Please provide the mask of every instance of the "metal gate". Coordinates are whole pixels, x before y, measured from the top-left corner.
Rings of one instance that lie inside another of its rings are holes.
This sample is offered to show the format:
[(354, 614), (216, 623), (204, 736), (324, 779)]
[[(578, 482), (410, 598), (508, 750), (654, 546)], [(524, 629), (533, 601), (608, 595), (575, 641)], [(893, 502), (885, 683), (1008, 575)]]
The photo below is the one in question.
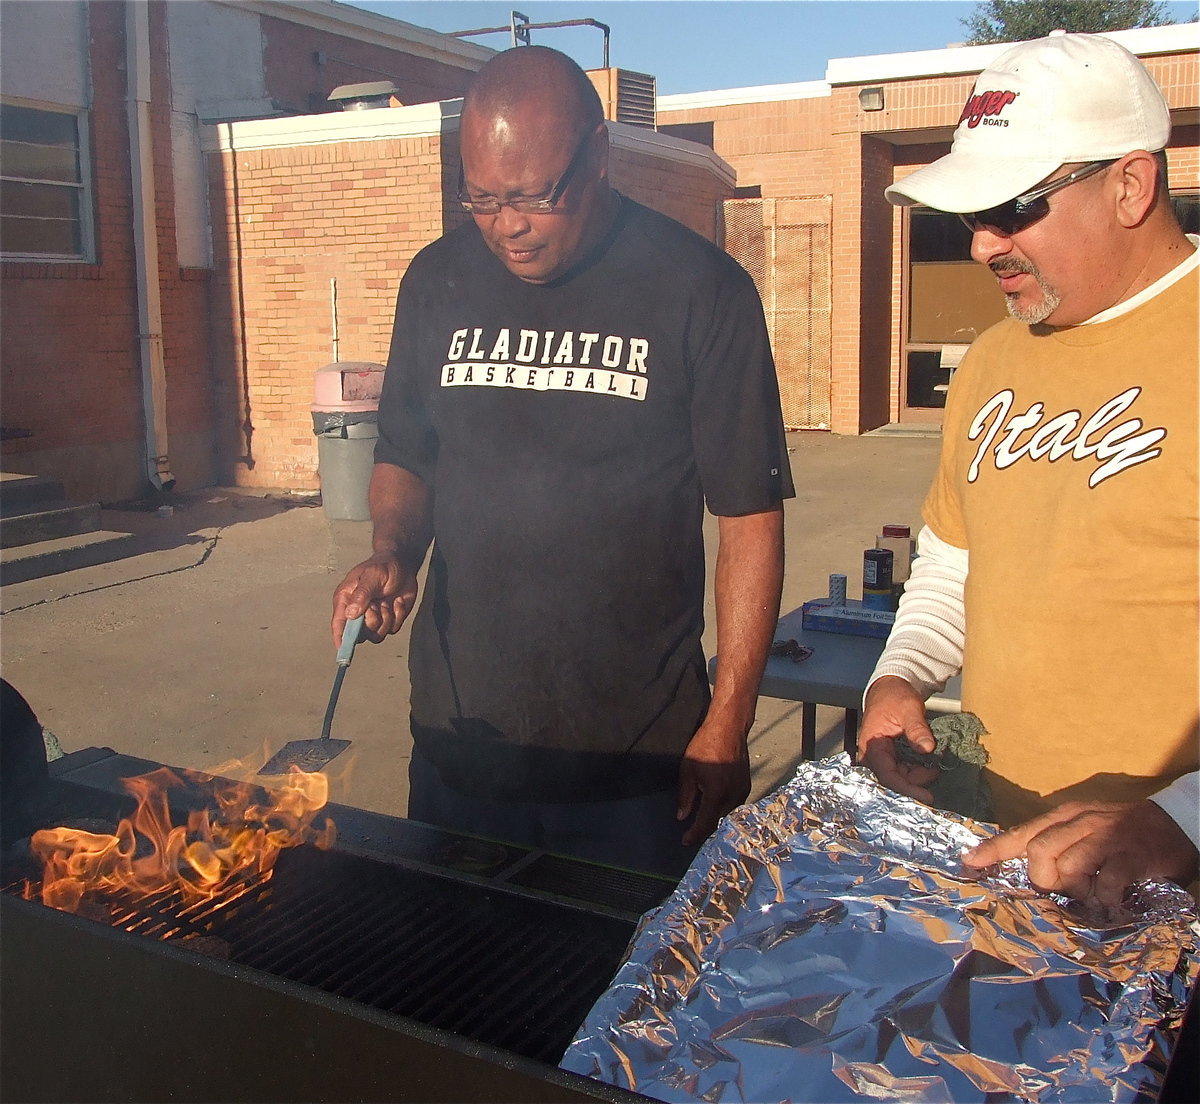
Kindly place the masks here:
[(724, 202), (726, 250), (750, 273), (762, 298), (778, 377), (785, 425), (790, 429), (829, 429), (830, 418), (831, 374), (831, 306), (829, 201), (778, 197), (763, 199), (731, 199)]

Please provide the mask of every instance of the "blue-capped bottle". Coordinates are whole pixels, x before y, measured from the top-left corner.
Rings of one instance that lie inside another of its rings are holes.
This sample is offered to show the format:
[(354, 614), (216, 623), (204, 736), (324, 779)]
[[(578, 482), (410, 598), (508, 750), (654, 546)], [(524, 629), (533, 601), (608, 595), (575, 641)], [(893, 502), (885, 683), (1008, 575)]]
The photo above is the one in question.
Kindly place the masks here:
[(893, 609), (893, 586), (892, 582), (894, 555), (890, 549), (871, 548), (864, 550), (863, 573), (863, 608), (888, 611)]

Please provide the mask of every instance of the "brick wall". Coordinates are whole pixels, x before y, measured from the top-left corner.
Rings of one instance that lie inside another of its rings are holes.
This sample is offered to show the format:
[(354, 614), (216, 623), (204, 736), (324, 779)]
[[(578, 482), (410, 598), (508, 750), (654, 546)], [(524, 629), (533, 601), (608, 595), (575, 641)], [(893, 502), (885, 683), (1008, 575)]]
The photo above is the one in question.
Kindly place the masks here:
[[(316, 446), (310, 411), (315, 370), (334, 360), (331, 280), (337, 282), (339, 361), (385, 362), (399, 280), (416, 251), (465, 218), (454, 197), (458, 167), (457, 132), (451, 125), (445, 134), (248, 149), (209, 155), (211, 205), (216, 228), (211, 338), (218, 384), (220, 479), (233, 485), (307, 490), (318, 487)], [(612, 153), (612, 181), (622, 192), (685, 223), (711, 239), (717, 235), (720, 200), (729, 193), (728, 178), (704, 166), (663, 158), (616, 138)], [(235, 136), (251, 132), (235, 123), (230, 129)]]
[[(829, 290), (824, 281), (830, 257), (822, 257), (810, 270), (819, 275), (817, 286), (801, 288), (796, 274), (810, 269), (802, 256), (788, 252), (812, 241), (810, 234), (796, 232), (814, 227), (817, 240), (826, 240), (831, 224), (833, 184), (829, 96), (809, 98), (658, 111), (658, 124), (669, 133), (700, 133), (700, 127), (710, 134), (713, 150), (735, 170), (737, 185), (744, 190), (756, 188), (764, 200), (785, 200), (783, 207), (762, 206), (780, 228), (769, 235), (778, 253), (772, 278), (762, 272), (765, 234), (754, 234), (753, 227), (739, 226), (743, 237), (728, 244), (731, 251), (755, 275), (760, 285), (785, 289), (778, 316), (768, 312), (786, 424), (807, 426), (828, 422), (839, 387), (832, 384), (832, 349), (826, 345), (829, 328)], [(797, 348), (795, 334), (804, 330), (787, 324), (790, 317), (806, 317), (814, 335), (810, 349)], [(740, 223), (749, 216), (742, 207), (733, 215)]]
[[(415, 250), (464, 217), (452, 199), (458, 160), (455, 134), (291, 147), (208, 155), (215, 256), (214, 271), (179, 268), (175, 231), (164, 5), (150, 4), (154, 99), (151, 107), (170, 463), (180, 490), (225, 481), (268, 487), (315, 487), (316, 446), (308, 410), (313, 372), (333, 358), (332, 281), (337, 281), (340, 360), (384, 360), (397, 282)], [(97, 256), (94, 264), (0, 262), (5, 323), (0, 333), (0, 374), (5, 426), (32, 432), (3, 442), (4, 468), (61, 479), (72, 498), (112, 500), (142, 494), (147, 486), (125, 100), (125, 6), (96, 0), (87, 5), (92, 106), (89, 123)], [(892, 132), (919, 132), (947, 139), (974, 79), (968, 74), (884, 81), (885, 110), (862, 112), (855, 85), (836, 85), (829, 96), (659, 112), (661, 126), (694, 125), (735, 172), (737, 185), (758, 187), (764, 197), (821, 199), (830, 213), (832, 429), (853, 434), (897, 416), (903, 267), (900, 214), (881, 198), (888, 180), (940, 155), (946, 144), (892, 144)], [(272, 98), (323, 112), (329, 87), (373, 77), (362, 68), (395, 72), (402, 98), (414, 103), (460, 93), (467, 71), (263, 15), (265, 81)], [(613, 139), (612, 178), (617, 188), (721, 242), (721, 202), (734, 183), (720, 163)], [(1174, 107), (1194, 111), (1200, 66), (1194, 53), (1146, 59)], [(1197, 126), (1179, 127), (1169, 152), (1173, 188), (1200, 188)]]
[(1194, 53), (1147, 57), (1143, 59), (1144, 64), (1159, 85), (1172, 109), (1194, 109), (1197, 104), (1197, 90), (1200, 85), (1200, 57)]
[[(4, 442), (4, 469), (61, 480), (70, 499), (113, 501), (142, 494), (148, 486), (132, 225), (133, 216), (129, 137), (125, 122), (125, 6), (94, 2), (88, 8), (93, 102), (89, 118), (96, 243), (96, 264), (7, 262), (0, 266), (6, 319), (0, 338), (5, 425), (33, 431), (31, 436)], [(172, 473), (181, 487), (205, 486), (214, 482), (213, 397), (208, 370), (208, 272), (179, 269), (176, 250), (167, 71), (159, 66), (152, 70), (151, 124), (164, 367), (167, 381), (167, 423)], [(162, 57), (167, 36), (162, 5), (149, 6), (152, 53)], [(12, 325), (17, 318), (36, 319), (36, 325)]]
[[(763, 196), (831, 197), (830, 265), (832, 270), (831, 429), (852, 435), (902, 417), (900, 393), (903, 305), (905, 278), (902, 244), (903, 213), (886, 202), (882, 190), (895, 179), (943, 155), (975, 79), (975, 73), (869, 81), (883, 89), (885, 109), (866, 113), (857, 102), (861, 84), (835, 84), (828, 96), (795, 98), (766, 103), (722, 104), (659, 109), (659, 126), (710, 136), (713, 150), (736, 170), (739, 191), (759, 187)], [(1200, 60), (1194, 53), (1146, 57), (1144, 61), (1175, 109), (1196, 109)], [(1168, 153), (1173, 190), (1200, 188), (1199, 127), (1190, 123), (1176, 127)], [(926, 144), (910, 145), (914, 132), (926, 134)]]
[[(62, 481), (71, 499), (111, 501), (143, 495), (148, 488), (133, 232), (133, 208), (125, 76), (126, 4), (95, 0), (87, 5), (91, 99), (88, 121), (96, 248), (96, 263), (0, 263), (5, 322), (0, 334), (0, 373), (5, 427), (31, 432), (3, 442), (4, 469)], [(213, 485), (229, 470), (229, 455), (253, 457), (244, 442), (257, 413), (269, 427), (280, 422), (275, 378), (249, 394), (232, 367), (240, 364), (228, 326), (240, 323), (238, 304), (229, 297), (239, 284), (221, 269), (180, 269), (176, 238), (171, 131), (171, 81), (165, 4), (148, 4), (151, 40), (151, 125), (169, 462), (178, 490)], [(313, 245), (311, 228), (298, 227), (267, 250), (247, 257), (246, 285), (271, 288), (298, 304), (283, 326), (260, 315), (252, 319), (255, 356), (279, 373), (311, 372), (330, 357), (328, 277), (342, 275), (344, 352), (361, 343), (374, 357), (382, 357), (378, 303), (389, 319), (395, 282), (386, 264), (368, 274)], [(412, 102), (461, 95), (471, 70), (264, 15), (261, 19), (265, 87), (272, 98), (299, 111), (329, 110), (325, 99), (334, 85), (377, 79), (361, 66), (394, 73), (402, 95)], [(349, 200), (358, 239), (369, 235), (360, 220), (381, 198), (378, 165), (368, 165), (350, 189), (331, 163), (315, 169), (313, 194), (332, 205)], [(305, 242), (320, 256), (323, 271), (288, 275), (283, 262)], [(314, 451), (310, 426), (297, 428), (289, 413), (286, 430), (294, 452)], [(341, 248), (369, 255), (377, 247), (345, 234)], [(412, 219), (404, 206), (382, 221), (388, 228)], [(279, 179), (275, 183), (303, 209), (305, 197)], [(256, 248), (260, 221), (244, 226)], [(214, 208), (224, 210), (225, 196), (214, 192)], [(327, 56), (323, 67), (312, 56), (319, 49)], [(419, 232), (425, 241), (436, 232), (428, 226)]]
[(219, 217), (212, 337), (219, 368), (222, 421), (222, 478), (239, 485), (315, 489), (317, 452), (309, 408), (316, 369), (334, 360), (333, 294), (336, 281), (338, 361), (385, 362), (398, 280), (414, 254), (443, 231), (441, 140), (437, 136), (228, 153), (212, 161), (214, 221)]
[(813, 98), (679, 110), (659, 110), (658, 121), (660, 128), (693, 123), (712, 122), (713, 150), (736, 171), (738, 185), (759, 185), (763, 196), (817, 196), (830, 194), (831, 178), (828, 162), (830, 147), (830, 102), (828, 97)]
[[(0, 382), (4, 426), (32, 431), (29, 437), (3, 442), (4, 470), (62, 480), (70, 497), (83, 499), (132, 493), (143, 485), (141, 389), (135, 352), (137, 345), (135, 283), (132, 255), (129, 149), (124, 120), (124, 5), (93, 3), (88, 6), (92, 89), (91, 146), (97, 263), (0, 263), (0, 290), (4, 305), (4, 324), (0, 331)], [(154, 20), (154, 30), (161, 32), (161, 20)], [(157, 134), (162, 121), (154, 119)]]
[(630, 198), (670, 216), (713, 242), (721, 242), (723, 234), (721, 211), (722, 201), (732, 195), (732, 188), (702, 166), (682, 164), (623, 149), (616, 145), (610, 153), (610, 179), (615, 188)]
[(329, 34), (306, 26), (265, 16), (261, 19), (267, 85), (274, 99), (288, 111), (299, 115), (338, 109), (327, 101), (329, 93), (338, 86), (390, 80), (398, 87), (397, 98), (402, 104), (428, 103), (461, 96), (472, 73), (461, 65), (451, 65), (424, 57), (397, 54), (395, 50), (382, 45)]

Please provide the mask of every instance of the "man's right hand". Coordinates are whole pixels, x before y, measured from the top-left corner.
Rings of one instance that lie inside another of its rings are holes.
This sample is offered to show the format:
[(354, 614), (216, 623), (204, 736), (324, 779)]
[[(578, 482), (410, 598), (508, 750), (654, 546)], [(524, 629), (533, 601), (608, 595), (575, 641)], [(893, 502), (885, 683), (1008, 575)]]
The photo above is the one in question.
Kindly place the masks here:
[(887, 675), (874, 682), (867, 693), (858, 738), (858, 761), (871, 769), (882, 784), (897, 792), (928, 804), (932, 803), (932, 795), (927, 787), (939, 774), (937, 767), (924, 767), (903, 762), (896, 755), (896, 739), (903, 736), (918, 752), (931, 753), (935, 748), (935, 741), (926, 719), (924, 700), (914, 687), (902, 678)]
[(335, 647), (340, 647), (345, 622), (360, 615), (365, 615), (362, 637), (376, 643), (399, 630), (415, 605), (417, 592), (416, 574), (404, 567), (394, 552), (378, 552), (351, 569), (334, 594), (331, 628)]

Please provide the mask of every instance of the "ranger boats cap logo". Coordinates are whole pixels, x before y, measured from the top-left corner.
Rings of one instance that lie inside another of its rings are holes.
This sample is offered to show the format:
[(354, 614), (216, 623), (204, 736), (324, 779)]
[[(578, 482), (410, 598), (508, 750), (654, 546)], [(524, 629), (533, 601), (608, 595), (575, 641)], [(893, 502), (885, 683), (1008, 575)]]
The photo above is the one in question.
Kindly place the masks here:
[(1001, 204), (1036, 186), (1064, 164), (1115, 159), (1137, 149), (1154, 152), (1165, 147), (1170, 133), (1170, 116), (1163, 94), (1139, 59), (1110, 37), (1084, 34), (1056, 34), (1009, 48), (981, 73), (962, 111), (949, 154), (888, 187), (886, 197), (895, 204), (921, 203), (946, 212), (979, 211)]
[(1002, 110), (1017, 99), (1018, 93), (1011, 91), (991, 91), (972, 95), (965, 105), (959, 121), (972, 129), (981, 123), (1008, 126), (1008, 120), (1000, 118)]

